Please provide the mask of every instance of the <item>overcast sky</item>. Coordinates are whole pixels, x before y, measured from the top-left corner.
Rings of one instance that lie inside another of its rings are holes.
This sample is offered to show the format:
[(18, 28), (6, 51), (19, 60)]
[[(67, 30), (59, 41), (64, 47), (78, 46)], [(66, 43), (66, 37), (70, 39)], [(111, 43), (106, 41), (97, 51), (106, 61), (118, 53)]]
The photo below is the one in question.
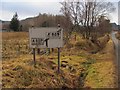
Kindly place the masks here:
[[(50, 1), (46, 0), (3, 0), (1, 1), (0, 2), (0, 19), (10, 21), (13, 16), (15, 13), (16, 12), (17, 12), (20, 20), (30, 17), (32, 17), (36, 16), (40, 13), (47, 13), (56, 15), (57, 14), (61, 14), (60, 9), (61, 6), (59, 2), (64, 1), (62, 0), (48, 0)], [(109, 18), (111, 19), (111, 22), (114, 22), (118, 23), (118, 1), (120, 0), (107, 0), (112, 2), (114, 3), (116, 8), (117, 8), (116, 11), (111, 14), (110, 14)]]

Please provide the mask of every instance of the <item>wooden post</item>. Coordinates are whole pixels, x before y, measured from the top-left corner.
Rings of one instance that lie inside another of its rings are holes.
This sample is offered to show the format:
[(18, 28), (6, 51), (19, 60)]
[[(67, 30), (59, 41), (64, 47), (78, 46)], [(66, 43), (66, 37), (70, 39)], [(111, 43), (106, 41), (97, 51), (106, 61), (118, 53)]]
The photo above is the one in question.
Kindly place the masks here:
[(54, 52), (54, 48), (50, 49), (53, 51), (51, 52)]
[(37, 49), (37, 54), (40, 54), (40, 48)]
[(60, 48), (58, 48), (58, 73), (60, 73)]
[(33, 48), (33, 54), (34, 66), (35, 68), (36, 63), (35, 52), (35, 48)]

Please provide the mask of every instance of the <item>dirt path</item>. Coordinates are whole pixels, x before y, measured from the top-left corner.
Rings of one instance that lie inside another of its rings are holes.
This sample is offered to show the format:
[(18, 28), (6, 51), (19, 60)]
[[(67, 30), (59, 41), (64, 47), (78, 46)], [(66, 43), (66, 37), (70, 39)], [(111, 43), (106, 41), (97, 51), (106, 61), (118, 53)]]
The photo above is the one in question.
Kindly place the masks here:
[(112, 32), (111, 37), (112, 35), (112, 39), (115, 45), (116, 57), (116, 61), (118, 74), (118, 87), (120, 90), (120, 40), (116, 39), (115, 35), (116, 33), (117, 32)]

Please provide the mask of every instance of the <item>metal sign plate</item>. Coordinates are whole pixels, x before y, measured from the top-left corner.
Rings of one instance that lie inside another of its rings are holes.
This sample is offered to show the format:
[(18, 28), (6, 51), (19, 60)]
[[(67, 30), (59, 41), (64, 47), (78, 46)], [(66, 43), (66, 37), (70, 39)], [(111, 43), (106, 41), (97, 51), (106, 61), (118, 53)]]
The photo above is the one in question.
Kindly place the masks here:
[(60, 28), (30, 28), (29, 30), (29, 34), (30, 48), (56, 48), (63, 47), (63, 30)]

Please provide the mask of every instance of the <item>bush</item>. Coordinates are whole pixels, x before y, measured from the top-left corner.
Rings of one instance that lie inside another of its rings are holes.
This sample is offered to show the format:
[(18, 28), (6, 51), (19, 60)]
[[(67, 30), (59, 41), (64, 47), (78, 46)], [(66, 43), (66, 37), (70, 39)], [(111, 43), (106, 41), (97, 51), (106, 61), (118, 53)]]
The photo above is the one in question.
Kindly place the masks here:
[(119, 31), (116, 35), (116, 38), (120, 40), (120, 33)]
[(67, 43), (65, 47), (69, 49), (73, 47), (74, 45), (73, 44), (69, 42), (70, 43)]
[(80, 41), (82, 42), (78, 41), (80, 42), (76, 42), (75, 47), (82, 49), (87, 45), (86, 41)]

